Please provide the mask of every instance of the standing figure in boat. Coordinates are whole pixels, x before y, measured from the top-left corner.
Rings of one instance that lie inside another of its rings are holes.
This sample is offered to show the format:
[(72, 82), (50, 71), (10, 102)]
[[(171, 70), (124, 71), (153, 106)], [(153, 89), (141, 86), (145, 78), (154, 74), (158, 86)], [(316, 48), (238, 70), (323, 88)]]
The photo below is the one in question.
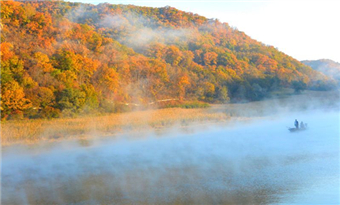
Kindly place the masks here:
[(299, 123), (296, 118), (294, 124), (297, 130), (298, 128), (299, 130)]

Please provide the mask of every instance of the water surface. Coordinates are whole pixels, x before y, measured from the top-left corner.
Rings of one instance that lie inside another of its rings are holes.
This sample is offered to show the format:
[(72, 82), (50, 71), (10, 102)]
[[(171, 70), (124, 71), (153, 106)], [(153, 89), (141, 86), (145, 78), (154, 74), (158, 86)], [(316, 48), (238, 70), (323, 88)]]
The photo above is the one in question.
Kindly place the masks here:
[[(282, 204), (339, 204), (339, 172), (339, 111), (310, 110), (283, 116), (267, 117), (260, 121), (244, 124), (237, 124), (225, 126), (204, 126), (188, 128), (191, 132), (183, 132), (177, 129), (170, 129), (160, 134), (150, 132), (147, 138), (129, 140), (123, 136), (120, 140), (107, 139), (91, 141), (84, 140), (29, 146), (18, 146), (4, 147), (2, 155), (2, 204)], [(295, 118), (301, 119), (308, 123), (309, 129), (298, 133), (290, 133), (286, 127), (293, 124)]]

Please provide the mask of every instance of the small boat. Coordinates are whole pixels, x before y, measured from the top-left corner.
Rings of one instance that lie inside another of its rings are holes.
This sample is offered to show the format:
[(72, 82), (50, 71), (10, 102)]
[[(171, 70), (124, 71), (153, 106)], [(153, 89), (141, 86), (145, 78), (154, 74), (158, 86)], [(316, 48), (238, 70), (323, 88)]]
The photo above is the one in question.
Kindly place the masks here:
[(296, 132), (303, 131), (307, 130), (306, 126), (305, 128), (289, 128), (287, 129), (291, 132)]

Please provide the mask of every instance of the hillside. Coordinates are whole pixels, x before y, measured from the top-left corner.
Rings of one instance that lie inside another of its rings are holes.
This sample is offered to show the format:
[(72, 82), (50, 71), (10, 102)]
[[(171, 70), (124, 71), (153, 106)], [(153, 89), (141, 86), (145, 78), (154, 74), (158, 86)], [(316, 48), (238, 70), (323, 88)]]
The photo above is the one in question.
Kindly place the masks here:
[(224, 23), (195, 14), (181, 11), (171, 7), (155, 8), (124, 5), (101, 4), (97, 5), (64, 2), (60, 1), (28, 1), (24, 2), (8, 1), (1, 1), (1, 93), (1, 115), (3, 120), (15, 116), (23, 116), (31, 118), (44, 117), (72, 116), (77, 113), (106, 112), (117, 112), (134, 109), (130, 105), (143, 106), (155, 105), (162, 100), (173, 99), (184, 101), (225, 102), (229, 101), (260, 100), (270, 91), (283, 87), (290, 87), (295, 84), (305, 85), (310, 89), (330, 89), (334, 83), (325, 76), (271, 46), (267, 46), (251, 38), (244, 33)]
[(327, 59), (322, 59), (318, 60), (310, 60), (300, 61), (303, 63), (322, 73), (329, 77), (334, 79), (340, 82), (340, 63)]

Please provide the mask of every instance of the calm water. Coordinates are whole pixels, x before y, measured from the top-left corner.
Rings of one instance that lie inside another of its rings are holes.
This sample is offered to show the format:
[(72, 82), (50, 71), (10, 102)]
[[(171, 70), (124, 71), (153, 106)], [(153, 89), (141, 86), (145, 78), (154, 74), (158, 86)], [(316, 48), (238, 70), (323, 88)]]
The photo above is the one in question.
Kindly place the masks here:
[[(2, 204), (147, 204), (339, 204), (340, 171), (339, 166), (339, 112), (330, 112), (313, 110), (286, 116), (276, 116), (262, 121), (225, 127), (202, 126), (189, 128), (184, 132), (172, 129), (161, 134), (149, 133), (147, 139), (119, 140), (76, 141), (45, 145), (8, 147), (2, 150)], [(295, 118), (308, 122), (309, 129), (299, 133), (289, 133), (286, 126), (292, 126)]]

